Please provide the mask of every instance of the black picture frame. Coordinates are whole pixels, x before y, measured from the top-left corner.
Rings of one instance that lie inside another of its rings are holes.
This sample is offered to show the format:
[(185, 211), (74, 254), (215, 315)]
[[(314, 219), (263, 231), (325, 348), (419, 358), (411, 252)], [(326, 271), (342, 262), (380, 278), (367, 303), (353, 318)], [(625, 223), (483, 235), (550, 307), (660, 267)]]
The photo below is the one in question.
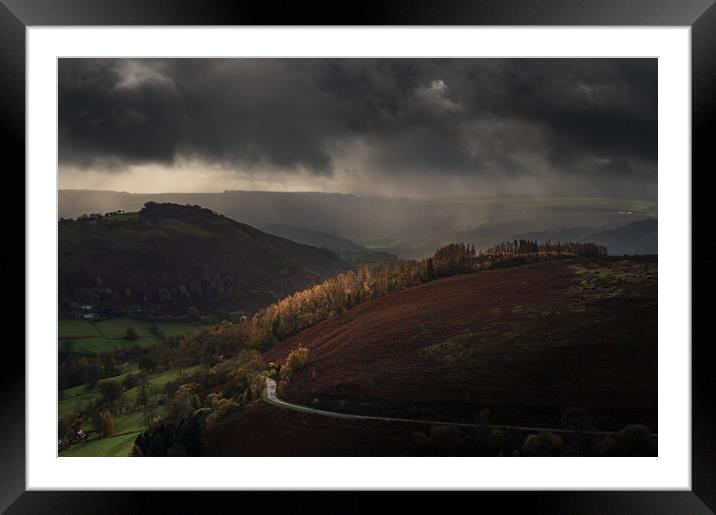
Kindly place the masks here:
[[(710, 218), (704, 203), (695, 203), (697, 196), (711, 193), (704, 185), (707, 166), (714, 161), (708, 129), (716, 120), (716, 7), (713, 0), (528, 0), (475, 1), (447, 0), (417, 3), (413, 1), (370, 1), (326, 7), (321, 4), (258, 2), (219, 0), (0, 0), (0, 117), (6, 190), (23, 203), (25, 164), (25, 29), (32, 26), (93, 25), (518, 25), (690, 26), (692, 39), (692, 171), (692, 224), (692, 274), (699, 278), (692, 288), (692, 314), (702, 315), (693, 328), (704, 326), (707, 304), (696, 305), (694, 294), (712, 292), (716, 273), (715, 242), (704, 232)], [(716, 509), (716, 447), (712, 442), (716, 432), (714, 396), (716, 389), (711, 377), (710, 342), (692, 335), (692, 491), (478, 493), (486, 500), (496, 500), (503, 510), (518, 507), (539, 513), (713, 513)], [(25, 354), (22, 347), (5, 339), (8, 355), (0, 380), (0, 509), (12, 513), (132, 513), (150, 507), (149, 495), (160, 495), (164, 511), (197, 512), (205, 511), (206, 500), (178, 492), (159, 494), (116, 492), (47, 492), (25, 491)], [(22, 296), (13, 295), (5, 313), (9, 320), (18, 320), (25, 309), (24, 277), (17, 270), (25, 270), (25, 226), (18, 220), (25, 207), (3, 202), (5, 239), (0, 248), (0, 259), (7, 276), (6, 286), (24, 290)], [(363, 511), (384, 503), (383, 494), (334, 493), (336, 498), (321, 497), (321, 505), (339, 503), (341, 513)], [(241, 494), (242, 504), (253, 501), (276, 510), (292, 510), (305, 502), (272, 493), (211, 493), (213, 502)], [(445, 509), (445, 499), (412, 492), (410, 501), (423, 509)], [(477, 508), (485, 501), (461, 500)], [(663, 342), (684, 345), (690, 342)]]

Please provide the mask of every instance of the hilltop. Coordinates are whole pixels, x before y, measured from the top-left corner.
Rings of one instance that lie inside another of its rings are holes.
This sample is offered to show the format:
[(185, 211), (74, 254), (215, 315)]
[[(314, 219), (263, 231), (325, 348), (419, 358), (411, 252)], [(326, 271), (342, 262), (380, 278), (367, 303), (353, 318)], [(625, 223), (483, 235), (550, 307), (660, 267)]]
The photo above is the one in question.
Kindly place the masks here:
[[(281, 400), (333, 412), (430, 420), (565, 428), (564, 413), (584, 413), (598, 431), (618, 431), (630, 424), (644, 424), (653, 431), (657, 430), (657, 266), (656, 258), (587, 257), (552, 260), (443, 278), (365, 302), (286, 339), (264, 353), (264, 362), (284, 364), (292, 351), (305, 346), (309, 360), (279, 389)], [(257, 400), (217, 422), (208, 435), (210, 455), (350, 456), (371, 455), (495, 455), (520, 449), (526, 434), (520, 431), (472, 431), (410, 423), (348, 420), (292, 411)], [(571, 452), (596, 455), (604, 437), (577, 439), (562, 435)]]
[(288, 338), (264, 354), (267, 362), (282, 362), (299, 343), (310, 349), (310, 364), (295, 374), (281, 392), (286, 400), (307, 404), (318, 398), (321, 408), (366, 414), (383, 413), (418, 418), (423, 410), (446, 420), (472, 419), (481, 410), (488, 407), (503, 423), (558, 424), (560, 415), (567, 405), (587, 409), (605, 429), (620, 429), (627, 423), (641, 422), (656, 430), (656, 388), (657, 330), (656, 261), (640, 259), (578, 258), (544, 262), (440, 279), (364, 303)]
[(186, 314), (191, 307), (217, 316), (224, 316), (233, 311), (251, 312), (284, 296), (346, 270), (348, 266), (330, 251), (300, 244), (259, 230), (198, 206), (148, 202), (137, 212), (84, 216), (74, 220), (61, 219), (59, 225), (59, 298), (64, 310), (76, 310), (79, 305), (89, 304), (113, 311), (173, 316)]

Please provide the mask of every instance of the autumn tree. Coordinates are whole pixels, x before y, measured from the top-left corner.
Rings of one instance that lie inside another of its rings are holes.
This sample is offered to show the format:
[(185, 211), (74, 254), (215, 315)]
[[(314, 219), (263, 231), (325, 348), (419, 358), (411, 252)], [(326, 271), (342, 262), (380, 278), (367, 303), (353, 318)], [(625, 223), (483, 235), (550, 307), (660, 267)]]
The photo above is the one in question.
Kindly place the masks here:
[[(251, 349), (265, 350), (288, 337), (364, 302), (374, 299), (442, 277), (485, 270), (501, 265), (514, 264), (545, 257), (576, 256), (606, 256), (606, 248), (595, 244), (584, 242), (543, 242), (521, 239), (497, 244), (477, 251), (474, 244), (451, 243), (436, 250), (433, 256), (419, 260), (405, 260), (388, 265), (380, 265), (370, 269), (364, 267), (343, 273), (303, 290), (295, 292), (260, 310), (250, 317), (242, 315), (233, 316), (232, 321), (206, 329), (188, 338), (174, 338), (168, 337), (140, 355), (138, 360), (140, 370), (168, 369), (175, 367), (185, 368), (197, 363), (210, 364), (220, 357), (231, 356), (242, 350)], [(198, 311), (189, 310), (192, 317), (199, 317)]]
[(109, 410), (105, 410), (100, 416), (100, 435), (103, 437), (111, 436), (115, 430), (114, 422), (112, 414)]

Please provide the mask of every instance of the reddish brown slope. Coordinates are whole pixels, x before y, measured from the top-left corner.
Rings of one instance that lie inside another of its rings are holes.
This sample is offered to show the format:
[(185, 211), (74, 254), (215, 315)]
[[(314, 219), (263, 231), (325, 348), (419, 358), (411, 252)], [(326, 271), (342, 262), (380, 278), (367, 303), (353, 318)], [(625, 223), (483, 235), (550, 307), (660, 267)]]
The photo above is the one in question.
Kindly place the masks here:
[(281, 361), (300, 341), (312, 350), (312, 364), (297, 374), (282, 395), (288, 400), (307, 404), (317, 397), (321, 408), (368, 413), (472, 420), (480, 409), (490, 407), (494, 421), (502, 423), (557, 424), (565, 406), (580, 406), (595, 414), (602, 429), (619, 428), (629, 422), (644, 422), (656, 430), (656, 363), (657, 353), (656, 264), (632, 260), (591, 259), (542, 263), (442, 279), (367, 303), (286, 340), (264, 355), (268, 361)]
[(356, 421), (317, 416), (275, 407), (261, 401), (257, 401), (221, 420), (212, 430), (209, 441), (209, 454), (217, 456), (241, 455), (246, 456), (378, 456), (400, 455), (410, 448), (412, 431), (425, 428), (412, 425), (370, 421)]

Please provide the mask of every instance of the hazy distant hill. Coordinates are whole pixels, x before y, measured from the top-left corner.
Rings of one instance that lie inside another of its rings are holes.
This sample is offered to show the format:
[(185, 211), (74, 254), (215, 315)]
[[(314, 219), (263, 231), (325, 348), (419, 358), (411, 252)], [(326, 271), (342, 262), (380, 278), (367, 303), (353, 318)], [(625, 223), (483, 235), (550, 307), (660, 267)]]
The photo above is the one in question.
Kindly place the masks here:
[(593, 242), (607, 247), (609, 255), (641, 255), (658, 254), (658, 220), (649, 218), (610, 228), (580, 227), (568, 227), (555, 231), (547, 231), (515, 235), (514, 237), (537, 240), (574, 241)]
[(402, 258), (423, 257), (432, 254), (435, 248), (450, 241), (469, 241), (455, 236), (469, 228), (479, 227), (477, 242), (489, 244), (510, 239), (514, 234), (561, 229), (567, 225), (589, 227), (612, 228), (632, 220), (657, 216), (656, 203), (645, 201), (584, 197), (507, 197), (415, 199), (359, 196), (350, 194), (299, 192), (232, 191), (223, 193), (181, 193), (135, 194), (116, 192), (61, 190), (59, 194), (59, 217), (74, 217), (87, 213), (119, 210), (136, 211), (147, 201), (200, 205), (251, 226), (291, 225), (345, 238), (362, 246), (395, 254)]
[(335, 235), (295, 226), (287, 225), (275, 224), (262, 228), (265, 232), (279, 236), (301, 243), (321, 248), (325, 248), (335, 252), (362, 253), (370, 250), (349, 240)]
[(610, 255), (623, 255), (654, 254), (658, 254), (658, 221), (654, 219), (646, 219), (613, 229), (604, 231), (594, 232), (586, 237), (587, 240), (606, 246)]
[(321, 248), (325, 248), (335, 253), (346, 262), (353, 266), (366, 266), (370, 267), (381, 264), (390, 264), (398, 262), (398, 258), (390, 253), (371, 250), (342, 237), (301, 227), (277, 224), (263, 228), (264, 231), (301, 243)]
[(59, 225), (59, 278), (60, 302), (66, 307), (73, 303), (90, 304), (113, 309), (139, 309), (160, 314), (184, 314), (192, 306), (203, 312), (226, 316), (227, 311), (240, 310), (252, 311), (283, 296), (347, 269), (347, 265), (330, 251), (301, 244), (263, 232), (198, 206), (149, 203), (139, 211), (61, 221)]
[(364, 197), (348, 194), (303, 192), (289, 192), (235, 191), (220, 193), (175, 193), (141, 194), (71, 190), (61, 190), (59, 196), (59, 217), (75, 217), (86, 213), (105, 212), (117, 210), (138, 210), (146, 201), (199, 205), (211, 209), (235, 220), (257, 227), (266, 227), (272, 225), (289, 225), (307, 228), (311, 230), (341, 236), (362, 245), (369, 244), (388, 248), (407, 241), (409, 247), (416, 238), (425, 238), (432, 234), (439, 234), (450, 228), (465, 225), (474, 218), (487, 216), (487, 207), (476, 205), (467, 208), (425, 200)]

